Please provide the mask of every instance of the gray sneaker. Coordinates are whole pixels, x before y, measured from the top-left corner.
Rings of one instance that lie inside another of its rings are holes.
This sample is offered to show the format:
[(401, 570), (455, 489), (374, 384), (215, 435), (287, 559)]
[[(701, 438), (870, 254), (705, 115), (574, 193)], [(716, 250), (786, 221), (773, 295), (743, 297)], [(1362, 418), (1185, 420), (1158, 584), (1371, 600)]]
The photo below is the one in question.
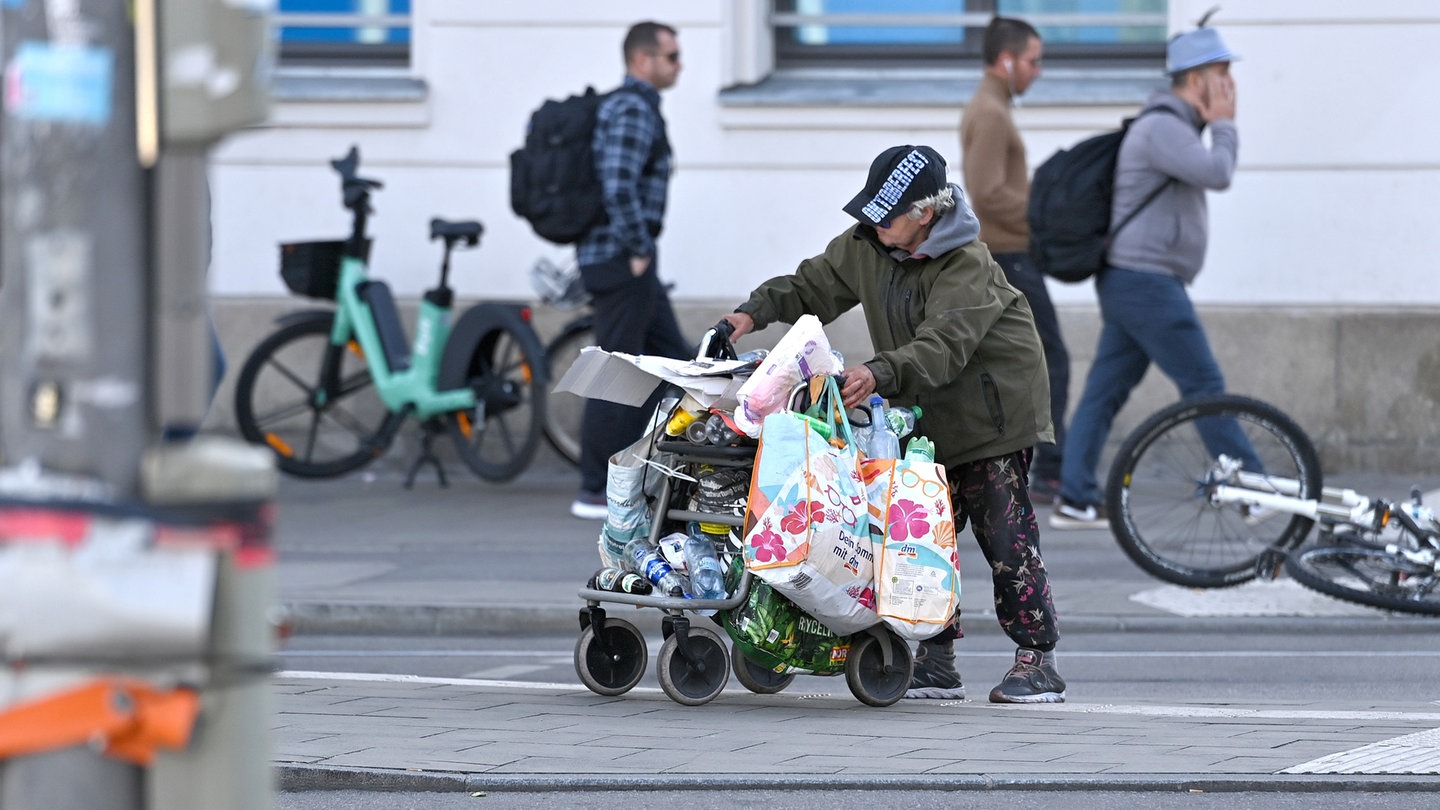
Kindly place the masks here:
[(1000, 683), (989, 693), (989, 701), (996, 703), (1060, 703), (1066, 700), (1066, 685), (1056, 669), (1053, 651), (1045, 652), (1030, 648), (1020, 647), (1016, 652), (1014, 665)]
[(911, 699), (923, 698), (959, 700), (965, 698), (965, 690), (959, 674), (956, 668), (953, 641), (936, 643), (921, 641), (917, 648), (911, 684), (904, 697)]

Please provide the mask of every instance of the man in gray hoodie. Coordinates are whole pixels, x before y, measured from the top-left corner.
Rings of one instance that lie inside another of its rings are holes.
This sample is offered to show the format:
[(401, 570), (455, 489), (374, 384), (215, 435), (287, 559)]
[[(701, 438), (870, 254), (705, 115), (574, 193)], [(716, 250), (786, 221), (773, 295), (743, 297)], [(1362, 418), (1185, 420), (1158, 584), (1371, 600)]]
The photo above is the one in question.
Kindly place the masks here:
[[(1151, 96), (1145, 107), (1165, 114), (1143, 114), (1131, 126), (1118, 154), (1111, 224), (1120, 223), (1157, 189), (1164, 189), (1113, 238), (1107, 266), (1095, 282), (1103, 321), (1094, 361), (1065, 439), (1059, 500), (1049, 520), (1053, 529), (1108, 527), (1096, 469), (1115, 416), (1153, 361), (1176, 385), (1184, 397), (1224, 392), (1224, 379), (1186, 289), (1202, 268), (1208, 239), (1207, 190), (1225, 190), (1235, 171), (1238, 141), (1235, 123), (1236, 93), (1229, 66), (1235, 58), (1214, 29), (1207, 28), (1203, 27), (1171, 39), (1167, 47), (1167, 68), (1172, 86)], [(1208, 426), (1204, 438), (1211, 451), (1224, 450), (1258, 470), (1253, 450), (1233, 423)], [(1200, 135), (1208, 125), (1211, 143), (1208, 149)]]
[[(947, 181), (946, 161), (929, 145), (902, 145), (883, 151), (872, 163), (865, 187), (842, 209), (857, 221), (792, 273), (764, 281), (727, 319), (735, 328), (735, 339), (774, 322), (791, 323), (809, 313), (828, 323), (858, 305), (862, 306), (875, 355), (845, 368), (841, 393), (848, 407), (857, 407), (877, 393), (899, 405), (920, 405), (923, 412), (915, 434), (928, 436), (935, 444), (936, 460), (946, 467), (957, 533), (968, 523), (991, 571), (996, 617), (1017, 648), (1012, 667), (988, 696), (992, 702), (1021, 703), (1062, 702), (1067, 688), (1057, 669), (1054, 650), (1060, 635), (1048, 577), (1040, 551), (1037, 519), (1029, 498), (1027, 477), (1035, 443), (1053, 441), (1046, 362), (1027, 299), (1006, 281), (1003, 271), (978, 237), (980, 226), (960, 187)], [(961, 699), (966, 693), (955, 663), (954, 640), (962, 635), (957, 620), (918, 646), (913, 679), (905, 697)]]

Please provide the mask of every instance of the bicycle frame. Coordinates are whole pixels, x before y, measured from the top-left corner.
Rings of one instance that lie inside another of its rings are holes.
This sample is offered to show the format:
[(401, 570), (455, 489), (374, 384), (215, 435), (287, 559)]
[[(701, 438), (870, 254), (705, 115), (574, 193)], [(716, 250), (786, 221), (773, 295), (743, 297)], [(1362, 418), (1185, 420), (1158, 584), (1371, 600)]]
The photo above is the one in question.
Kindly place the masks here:
[(444, 413), (476, 407), (476, 393), (470, 388), (437, 391), (439, 364), (450, 332), (449, 311), (425, 297), (421, 300), (416, 327), (411, 338), (411, 362), (409, 367), (397, 372), (390, 369), (382, 345), (372, 307), (359, 296), (360, 285), (368, 279), (365, 262), (358, 257), (346, 256), (342, 259), (340, 279), (337, 290), (337, 309), (331, 336), (331, 344), (344, 351), (353, 338), (359, 345), (382, 401), (394, 413), (410, 413), (422, 420)]
[(1213, 505), (1257, 505), (1289, 514), (1376, 529), (1383, 527), (1392, 517), (1407, 525), (1407, 529), (1420, 536), (1426, 533), (1417, 523), (1431, 517), (1430, 509), (1421, 506), (1414, 515), (1386, 501), (1365, 496), (1352, 489), (1323, 487), (1320, 499), (1302, 499), (1295, 496), (1300, 490), (1299, 482), (1291, 479), (1248, 472), (1239, 469), (1239, 462), (1222, 455), (1210, 474), (1212, 482), (1233, 480), (1234, 484), (1214, 483), (1209, 487), (1209, 499)]

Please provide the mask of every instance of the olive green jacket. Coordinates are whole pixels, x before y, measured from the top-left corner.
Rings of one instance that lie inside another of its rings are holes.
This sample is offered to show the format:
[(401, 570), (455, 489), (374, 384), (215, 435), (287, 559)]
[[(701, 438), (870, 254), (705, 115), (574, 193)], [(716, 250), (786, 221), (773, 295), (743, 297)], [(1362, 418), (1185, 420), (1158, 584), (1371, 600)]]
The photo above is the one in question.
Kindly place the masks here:
[(937, 461), (948, 466), (1003, 455), (1053, 440), (1047, 373), (1042, 349), (1026, 298), (1008, 283), (983, 242), (976, 241), (974, 217), (955, 186), (959, 207), (942, 218), (913, 256), (887, 249), (876, 240), (873, 228), (858, 224), (835, 238), (821, 255), (803, 261), (794, 273), (763, 282), (737, 310), (751, 315), (758, 330), (773, 322), (792, 323), (804, 314), (814, 314), (826, 325), (859, 303), (864, 309), (875, 356), (865, 363), (875, 375), (877, 391), (894, 405), (919, 405), (924, 412), (915, 432), (935, 441)]

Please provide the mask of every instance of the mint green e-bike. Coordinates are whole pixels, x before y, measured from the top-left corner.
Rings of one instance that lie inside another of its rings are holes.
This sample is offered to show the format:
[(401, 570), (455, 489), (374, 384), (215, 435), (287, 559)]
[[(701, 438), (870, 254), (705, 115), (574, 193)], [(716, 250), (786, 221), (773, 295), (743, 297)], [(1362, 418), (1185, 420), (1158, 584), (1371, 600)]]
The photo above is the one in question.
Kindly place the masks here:
[(409, 418), (421, 425), (421, 451), (408, 472), (407, 488), (423, 464), (433, 463), (444, 486), (445, 470), (430, 443), (435, 436), (448, 435), (456, 455), (481, 478), (500, 482), (517, 476), (530, 462), (543, 435), (548, 377), (544, 348), (529, 321), (528, 306), (484, 301), (467, 309), (450, 324), (454, 293), (448, 282), (451, 252), (457, 247), (476, 247), (483, 229), (479, 222), (431, 220), (430, 238), (445, 243), (438, 286), (423, 293), (411, 339), (408, 335), (388, 284), (368, 276), (370, 190), (382, 187), (378, 181), (358, 176), (359, 152), (353, 146), (346, 156), (330, 163), (341, 176), (343, 205), (353, 213), (353, 231), (346, 241), (282, 244), (281, 275), (296, 294), (335, 301), (334, 309), (306, 309), (281, 316), (279, 329), (264, 339), (244, 362), (235, 385), (235, 416), (244, 439), (275, 451), (281, 471), (300, 477), (334, 477), (359, 469), (384, 453)]

